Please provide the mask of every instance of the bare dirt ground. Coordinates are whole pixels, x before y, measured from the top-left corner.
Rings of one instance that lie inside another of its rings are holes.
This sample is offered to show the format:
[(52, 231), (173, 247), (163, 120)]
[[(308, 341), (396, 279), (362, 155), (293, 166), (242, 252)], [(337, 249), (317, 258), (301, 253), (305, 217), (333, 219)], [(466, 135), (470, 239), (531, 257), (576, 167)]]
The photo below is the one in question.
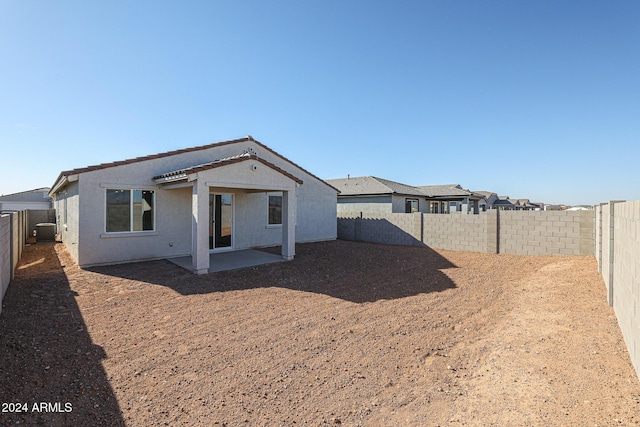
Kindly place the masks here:
[[(405, 426), (468, 425), (562, 425), (591, 426), (632, 425), (640, 423), (640, 389), (593, 257), (536, 257), (482, 254), (339, 241), (298, 245), (295, 261), (197, 277), (166, 261), (142, 263), (80, 270), (61, 244), (37, 244), (28, 246), (4, 301), (0, 322), (0, 391), (3, 402), (28, 403), (27, 412), (1, 412), (0, 425), (106, 426), (327, 425)], [(38, 402), (59, 403), (46, 408)]]

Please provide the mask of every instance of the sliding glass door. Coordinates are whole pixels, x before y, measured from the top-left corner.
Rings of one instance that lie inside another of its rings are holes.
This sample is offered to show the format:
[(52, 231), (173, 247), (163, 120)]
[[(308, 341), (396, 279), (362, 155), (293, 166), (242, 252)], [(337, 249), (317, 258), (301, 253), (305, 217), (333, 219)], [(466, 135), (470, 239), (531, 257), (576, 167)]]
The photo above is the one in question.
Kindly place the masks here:
[(210, 194), (209, 199), (209, 215), (210, 219), (209, 236), (209, 246), (211, 250), (220, 249), (229, 249), (233, 247), (233, 194)]

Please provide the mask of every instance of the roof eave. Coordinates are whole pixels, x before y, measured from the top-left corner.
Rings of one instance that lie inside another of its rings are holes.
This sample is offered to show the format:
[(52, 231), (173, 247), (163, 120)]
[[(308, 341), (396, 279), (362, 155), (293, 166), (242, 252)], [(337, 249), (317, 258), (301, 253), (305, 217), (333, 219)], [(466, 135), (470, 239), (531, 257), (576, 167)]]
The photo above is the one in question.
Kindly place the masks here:
[(66, 174), (63, 171), (59, 176), (54, 185), (53, 185), (48, 193), (49, 197), (53, 197), (59, 190), (65, 187), (68, 183), (77, 181), (79, 178), (78, 174)]
[(342, 197), (362, 197), (383, 196), (391, 196), (395, 193), (390, 192), (382, 193), (361, 193), (353, 194), (341, 192), (338, 194)]
[(182, 173), (184, 174), (179, 174), (171, 176), (156, 178), (158, 179), (154, 179), (154, 182), (159, 185), (166, 184), (172, 184), (180, 181), (187, 180), (188, 176), (186, 173)]

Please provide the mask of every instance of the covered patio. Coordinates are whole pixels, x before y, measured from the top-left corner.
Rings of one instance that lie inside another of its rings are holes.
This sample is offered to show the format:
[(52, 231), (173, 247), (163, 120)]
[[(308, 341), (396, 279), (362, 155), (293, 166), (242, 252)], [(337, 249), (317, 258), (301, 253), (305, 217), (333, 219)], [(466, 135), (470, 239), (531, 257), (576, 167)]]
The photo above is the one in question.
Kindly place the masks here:
[[(168, 190), (191, 187), (192, 248), (191, 255), (169, 259), (173, 262), (197, 274), (203, 274), (285, 260), (292, 260), (295, 254), (295, 237), (296, 187), (302, 184), (301, 180), (269, 162), (259, 158), (251, 149), (238, 155), (173, 171), (154, 177), (155, 183)], [(252, 240), (252, 244), (235, 244), (242, 238), (249, 240), (248, 236), (256, 236), (256, 230), (251, 231), (250, 221), (261, 221), (251, 214), (260, 211), (261, 207), (254, 202), (246, 204), (241, 208), (236, 206), (234, 200), (243, 194), (265, 194), (276, 191), (281, 196), (281, 222), (270, 228), (281, 228), (281, 237), (277, 243), (282, 247), (281, 256), (250, 249), (254, 247), (263, 247), (274, 243), (261, 242), (259, 238)]]
[[(255, 249), (246, 249), (246, 250), (212, 253), (209, 254), (209, 266), (208, 273), (239, 269), (272, 263), (286, 261), (282, 256)], [(167, 260), (190, 271), (193, 271), (193, 261), (191, 256), (184, 256), (186, 257), (171, 258)]]

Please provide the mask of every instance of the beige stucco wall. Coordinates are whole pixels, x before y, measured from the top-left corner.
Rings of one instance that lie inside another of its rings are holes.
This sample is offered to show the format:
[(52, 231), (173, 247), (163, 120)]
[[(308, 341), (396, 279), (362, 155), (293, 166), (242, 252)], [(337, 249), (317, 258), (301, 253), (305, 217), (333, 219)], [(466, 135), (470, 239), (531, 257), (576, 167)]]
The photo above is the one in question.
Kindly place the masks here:
[(388, 195), (382, 195), (380, 196), (375, 196), (343, 197), (338, 200), (337, 212), (340, 214), (351, 214), (355, 212), (361, 212), (366, 215), (370, 214), (405, 213), (405, 203), (407, 199), (418, 199), (419, 212), (428, 213), (428, 203), (425, 199), (418, 196)]
[[(235, 230), (234, 249), (239, 249), (280, 244), (282, 240), (282, 227), (267, 227), (268, 195), (265, 191), (252, 192), (232, 187), (234, 182), (253, 182), (258, 188), (262, 183), (267, 187), (273, 184), (279, 188), (285, 184), (295, 191), (297, 203), (296, 242), (336, 239), (336, 191), (327, 185), (252, 141), (246, 141), (227, 145), (93, 171), (79, 174), (78, 181), (64, 188), (59, 194), (66, 190), (70, 198), (67, 230), (61, 235), (64, 242), (81, 266), (190, 255), (192, 248), (192, 188), (167, 189), (157, 185), (152, 178), (157, 175), (238, 154), (249, 148), (253, 149), (259, 157), (272, 163), (302, 180), (303, 184), (295, 187), (290, 179), (262, 164), (258, 164), (261, 174), (249, 175), (249, 161), (199, 173), (203, 179), (212, 183), (221, 181), (223, 187), (211, 188), (212, 192), (233, 192), (235, 196)], [(111, 234), (105, 233), (106, 188), (139, 189), (154, 190), (156, 199), (156, 230), (152, 232)], [(61, 198), (57, 197), (56, 208), (60, 209)]]
[[(77, 263), (78, 260), (79, 224), (79, 194), (78, 196), (79, 186), (77, 181), (69, 184), (62, 190), (55, 195), (54, 202), (54, 207), (56, 211), (56, 228), (57, 232), (72, 256)], [(66, 222), (65, 219), (65, 198), (66, 200)]]
[(393, 195), (392, 200), (393, 207), (392, 210), (393, 213), (406, 213), (406, 208), (405, 204), (407, 199), (413, 199), (418, 200), (418, 212), (428, 213), (428, 202), (423, 198), (416, 196)]
[(387, 195), (385, 196), (351, 197), (342, 197), (338, 199), (337, 209), (337, 213), (342, 214), (346, 214), (356, 212), (361, 212), (365, 214), (377, 214), (392, 213), (392, 208), (391, 195)]

